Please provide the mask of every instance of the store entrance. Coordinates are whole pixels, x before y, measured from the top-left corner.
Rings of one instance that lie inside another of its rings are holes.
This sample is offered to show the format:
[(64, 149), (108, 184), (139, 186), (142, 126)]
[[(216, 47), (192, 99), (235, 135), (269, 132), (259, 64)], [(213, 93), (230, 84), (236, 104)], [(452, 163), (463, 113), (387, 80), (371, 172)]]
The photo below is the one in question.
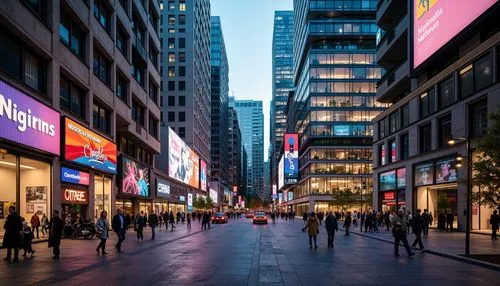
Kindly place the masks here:
[(417, 193), (417, 208), (423, 209), (428, 209), (429, 213), (432, 214), (435, 219), (433, 221), (433, 226), (437, 226), (437, 216), (441, 213), (446, 215), (450, 210), (454, 215), (455, 217), (453, 225), (454, 229), (458, 227), (458, 221), (457, 217), (458, 213), (457, 192), (456, 184), (452, 184), (450, 185), (432, 186), (422, 187), (418, 188)]

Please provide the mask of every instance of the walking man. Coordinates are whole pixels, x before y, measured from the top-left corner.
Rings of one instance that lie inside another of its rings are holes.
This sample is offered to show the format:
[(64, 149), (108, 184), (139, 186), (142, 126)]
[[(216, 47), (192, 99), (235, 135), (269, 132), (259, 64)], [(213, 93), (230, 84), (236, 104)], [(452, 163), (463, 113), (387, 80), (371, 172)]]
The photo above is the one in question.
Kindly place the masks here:
[(60, 247), (61, 237), (63, 229), (63, 222), (61, 218), (59, 216), (59, 212), (56, 210), (53, 211), (53, 216), (49, 224), (49, 238), (48, 242), (49, 248), (52, 247), (54, 256), (53, 259), (57, 260), (60, 256)]
[(153, 211), (153, 213), (149, 215), (148, 221), (150, 226), (152, 230), (152, 240), (155, 240), (155, 228), (157, 227), (158, 223), (158, 217)]
[[(4, 227), (5, 233), (3, 239), (3, 245), (7, 250), (7, 256), (3, 259), (9, 263), (14, 262), (18, 262), (19, 250), (20, 245), (21, 241), (21, 233), (23, 229), (21, 217), (19, 215), (16, 211), (16, 206), (9, 206), (8, 210), (9, 214), (6, 219)], [(14, 258), (12, 261), (12, 250), (14, 250)]]
[(490, 217), (490, 223), (492, 227), (492, 237), (491, 235), (492, 240), (497, 240), (497, 232), (499, 228), (500, 218), (500, 217), (497, 213), (497, 210), (494, 210), (492, 215)]
[(424, 211), (422, 215), (423, 223), (423, 227), (422, 232), (423, 230), (423, 235), (424, 237), (428, 237), (429, 223), (430, 225), (429, 218), (428, 210), (424, 208)]
[(448, 231), (453, 232), (453, 228), (454, 216), (453, 212), (450, 210), (449, 210), (446, 216), (446, 231)]
[(416, 238), (412, 245), (412, 249), (413, 247), (414, 249), (418, 242), (420, 249), (418, 249), (423, 251), (424, 247), (421, 236), (422, 235), (422, 231), (425, 227), (425, 223), (424, 219), (421, 215), (421, 210), (417, 208), (416, 214), (413, 216), (412, 221), (413, 233), (415, 234)]
[(39, 239), (39, 235), (40, 219), (36, 213), (31, 217), (30, 222), (32, 229), (32, 230), (34, 233), (36, 229), (36, 238)]
[(333, 242), (334, 244), (335, 232), (338, 231), (338, 223), (336, 218), (331, 211), (330, 211), (326, 217), (325, 221), (325, 225), (328, 236), (328, 247), (334, 248), (332, 247), (334, 247)]
[(409, 245), (407, 238), (407, 220), (405, 216), (405, 211), (404, 209), (400, 209), (397, 215), (392, 218), (392, 222), (394, 227), (394, 232), (395, 242), (394, 246), (395, 250), (395, 256), (399, 258), (399, 244), (401, 240), (407, 252), (409, 257), (413, 256), (415, 253), (412, 252)]
[(123, 213), (122, 209), (117, 209), (117, 213), (113, 218), (112, 223), (112, 227), (116, 234), (117, 234), (118, 240), (117, 244), (115, 246), (117, 252), (121, 252), (121, 245), (122, 243), (125, 239), (125, 233), (127, 225), (126, 225), (125, 221), (125, 217)]
[(347, 212), (347, 214), (344, 220), (344, 224), (343, 226), (345, 230), (346, 231), (345, 236), (350, 236), (350, 232), (349, 230), (351, 223), (352, 218), (351, 217), (350, 212)]

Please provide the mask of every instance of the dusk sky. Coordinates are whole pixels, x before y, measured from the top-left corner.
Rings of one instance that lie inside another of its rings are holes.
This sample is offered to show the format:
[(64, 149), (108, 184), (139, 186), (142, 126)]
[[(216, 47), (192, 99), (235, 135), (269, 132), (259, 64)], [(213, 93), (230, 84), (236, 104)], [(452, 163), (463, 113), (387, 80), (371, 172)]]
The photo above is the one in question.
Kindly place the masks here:
[(269, 112), (270, 102), (272, 98), (272, 41), (275, 10), (293, 10), (293, 0), (211, 0), (212, 16), (221, 16), (222, 27), (229, 63), (229, 84), (230, 96), (234, 96), (238, 99), (249, 99), (262, 100), (264, 105), (264, 160), (268, 159), (270, 116)]

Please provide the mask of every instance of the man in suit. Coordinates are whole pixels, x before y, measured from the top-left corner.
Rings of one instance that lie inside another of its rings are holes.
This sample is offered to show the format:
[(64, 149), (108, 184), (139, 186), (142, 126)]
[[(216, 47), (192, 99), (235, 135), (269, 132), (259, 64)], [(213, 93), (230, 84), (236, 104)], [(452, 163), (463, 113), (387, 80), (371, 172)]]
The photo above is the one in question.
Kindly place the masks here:
[(62, 219), (59, 216), (59, 211), (55, 210), (54, 209), (52, 219), (50, 220), (49, 227), (49, 238), (48, 242), (49, 246), (53, 248), (53, 252), (54, 256), (53, 259), (59, 259), (60, 255), (60, 245), (62, 233), (64, 227)]
[(121, 245), (122, 243), (125, 239), (126, 225), (125, 221), (125, 217), (122, 210), (118, 209), (116, 214), (113, 218), (112, 223), (112, 227), (118, 237), (118, 242), (115, 246), (117, 252), (121, 252)]

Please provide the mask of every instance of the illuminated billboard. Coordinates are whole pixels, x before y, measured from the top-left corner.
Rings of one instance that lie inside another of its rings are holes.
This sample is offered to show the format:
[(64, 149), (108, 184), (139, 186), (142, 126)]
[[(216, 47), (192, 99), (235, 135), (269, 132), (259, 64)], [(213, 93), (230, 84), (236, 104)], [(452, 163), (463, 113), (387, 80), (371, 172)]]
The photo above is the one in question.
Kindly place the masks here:
[(499, 1), (496, 0), (413, 0), (413, 68), (418, 67), (471, 23), (493, 5)]
[(207, 165), (204, 160), (200, 160), (200, 189), (203, 191), (207, 191)]
[(189, 185), (195, 188), (199, 188), (199, 183), (200, 179), (199, 174), (199, 156), (186, 144), (183, 141), (170, 127), (169, 129), (169, 133), (168, 169), (168, 173), (170, 177), (176, 180)]
[(299, 174), (299, 155), (298, 148), (299, 150), (298, 138), (298, 134), (284, 134), (284, 152), (285, 156), (284, 167), (284, 184), (288, 185), (291, 184), (296, 184), (298, 180)]
[(122, 155), (121, 158), (121, 189), (122, 193), (141, 196), (149, 196), (149, 181), (150, 169), (145, 165)]
[(284, 156), (282, 156), (279, 162), (278, 169), (278, 189), (281, 189), (284, 185)]

